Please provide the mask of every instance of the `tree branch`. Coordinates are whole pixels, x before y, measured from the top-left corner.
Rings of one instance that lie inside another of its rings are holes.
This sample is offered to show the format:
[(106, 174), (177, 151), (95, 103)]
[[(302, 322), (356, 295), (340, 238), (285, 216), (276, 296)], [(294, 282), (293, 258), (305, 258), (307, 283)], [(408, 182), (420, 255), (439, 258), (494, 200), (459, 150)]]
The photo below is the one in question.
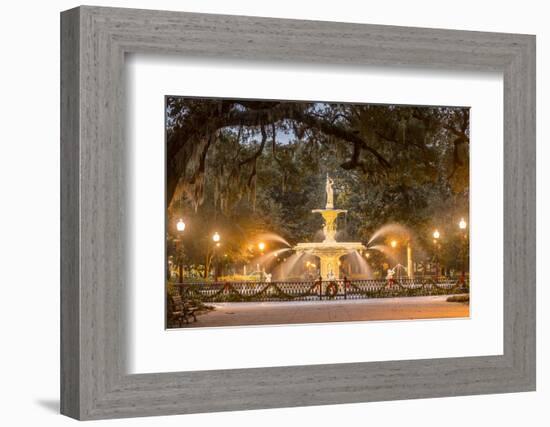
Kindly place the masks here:
[(239, 166), (242, 166), (253, 161), (256, 161), (262, 153), (266, 144), (267, 136), (263, 123), (260, 127), (262, 136), (262, 140), (261, 141), (260, 146), (256, 152), (250, 157), (239, 162)]

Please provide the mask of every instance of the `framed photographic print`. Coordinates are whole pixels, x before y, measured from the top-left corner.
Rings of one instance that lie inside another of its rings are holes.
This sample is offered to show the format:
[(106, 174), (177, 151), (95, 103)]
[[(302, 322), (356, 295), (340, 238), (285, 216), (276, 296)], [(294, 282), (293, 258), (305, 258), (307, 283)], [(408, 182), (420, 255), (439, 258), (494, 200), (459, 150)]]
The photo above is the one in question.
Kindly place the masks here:
[(79, 420), (296, 406), (535, 390), (535, 379), (535, 169), (535, 41), (534, 36), (92, 7), (85, 6), (61, 13), (62, 214), (61, 405), (63, 413)]
[(167, 311), (167, 328), (204, 327), (350, 321), (469, 317), (468, 237), (469, 189), (469, 107), (350, 104), (262, 100), (186, 98), (172, 95), (166, 97), (166, 123)]

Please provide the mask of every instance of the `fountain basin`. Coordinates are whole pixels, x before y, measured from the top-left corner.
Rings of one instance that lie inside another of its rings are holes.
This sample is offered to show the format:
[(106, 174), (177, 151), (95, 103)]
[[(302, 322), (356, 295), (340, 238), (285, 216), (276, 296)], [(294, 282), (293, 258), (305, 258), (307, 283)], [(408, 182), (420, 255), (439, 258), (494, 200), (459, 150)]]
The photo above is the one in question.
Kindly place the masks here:
[(354, 251), (361, 252), (367, 248), (360, 242), (328, 242), (305, 243), (298, 243), (293, 249), (298, 253), (303, 252), (318, 257), (320, 261), (320, 274), (323, 279), (326, 280), (330, 278), (340, 278), (339, 260), (343, 256)]

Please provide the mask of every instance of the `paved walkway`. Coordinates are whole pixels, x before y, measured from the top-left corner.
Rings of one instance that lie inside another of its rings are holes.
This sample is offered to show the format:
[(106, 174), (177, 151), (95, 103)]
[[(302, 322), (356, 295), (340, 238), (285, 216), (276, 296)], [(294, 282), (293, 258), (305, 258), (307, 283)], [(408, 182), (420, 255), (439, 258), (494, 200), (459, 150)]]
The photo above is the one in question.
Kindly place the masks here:
[(198, 321), (183, 327), (204, 327), (258, 325), (297, 324), (376, 320), (396, 320), (469, 317), (469, 305), (464, 303), (452, 303), (446, 301), (447, 296), (422, 296), (420, 297), (386, 298), (374, 299), (326, 301), (295, 302), (224, 303), (210, 304), (216, 307), (214, 311), (198, 316)]

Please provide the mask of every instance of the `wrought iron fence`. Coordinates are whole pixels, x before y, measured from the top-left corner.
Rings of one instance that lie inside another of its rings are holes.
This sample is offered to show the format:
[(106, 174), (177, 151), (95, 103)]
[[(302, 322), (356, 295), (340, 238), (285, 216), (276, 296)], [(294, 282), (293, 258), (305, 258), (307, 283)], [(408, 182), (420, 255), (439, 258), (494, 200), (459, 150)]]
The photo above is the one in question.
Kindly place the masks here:
[(274, 301), (304, 301), (378, 298), (415, 296), (440, 295), (469, 293), (469, 280), (447, 280), (442, 278), (436, 282), (432, 279), (410, 279), (406, 278), (391, 280), (349, 280), (345, 279), (324, 281), (236, 282), (179, 283), (175, 285), (182, 297), (205, 302), (251, 302)]

